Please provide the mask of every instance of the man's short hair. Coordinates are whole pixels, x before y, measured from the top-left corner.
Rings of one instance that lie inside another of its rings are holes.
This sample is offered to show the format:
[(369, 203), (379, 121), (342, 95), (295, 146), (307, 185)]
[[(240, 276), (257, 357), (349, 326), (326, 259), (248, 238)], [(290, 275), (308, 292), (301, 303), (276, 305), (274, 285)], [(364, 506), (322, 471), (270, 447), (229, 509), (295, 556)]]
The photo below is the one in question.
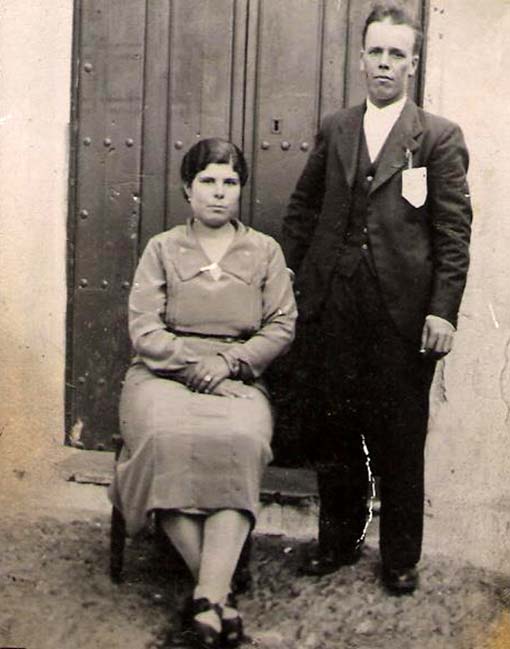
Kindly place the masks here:
[(407, 25), (413, 29), (415, 33), (415, 41), (413, 49), (414, 54), (419, 54), (423, 40), (423, 34), (420, 23), (417, 21), (404, 2), (396, 0), (384, 0), (373, 3), (372, 9), (365, 22), (362, 34), (362, 41), (364, 47), (366, 35), (369, 25), (375, 22), (381, 22), (389, 18), (393, 24), (400, 25)]

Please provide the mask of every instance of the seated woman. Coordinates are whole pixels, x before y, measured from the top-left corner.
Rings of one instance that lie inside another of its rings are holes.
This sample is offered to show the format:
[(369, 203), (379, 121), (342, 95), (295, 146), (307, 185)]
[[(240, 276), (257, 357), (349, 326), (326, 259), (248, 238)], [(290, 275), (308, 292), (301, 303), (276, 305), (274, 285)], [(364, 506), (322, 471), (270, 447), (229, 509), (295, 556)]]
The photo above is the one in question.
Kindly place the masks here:
[(294, 335), (296, 309), (291, 283), (281, 249), (272, 238), (244, 225), (237, 218), (241, 188), (246, 182), (248, 173), (243, 154), (234, 144), (215, 138), (198, 141), (183, 158), (180, 175), (193, 216), (184, 224), (151, 238), (140, 260), (129, 300), (129, 330), (136, 355), (127, 373), (120, 404), (121, 431), (125, 443), (109, 496), (123, 513), (129, 535), (141, 530), (149, 513), (157, 509), (163, 529), (188, 566), (196, 582), (191, 631), (200, 646), (236, 645), (243, 637), (242, 622), (230, 593), (233, 574), (244, 543), (256, 520), (262, 474), (271, 459), (272, 416), (267, 394), (260, 378), (266, 367), (289, 347)]

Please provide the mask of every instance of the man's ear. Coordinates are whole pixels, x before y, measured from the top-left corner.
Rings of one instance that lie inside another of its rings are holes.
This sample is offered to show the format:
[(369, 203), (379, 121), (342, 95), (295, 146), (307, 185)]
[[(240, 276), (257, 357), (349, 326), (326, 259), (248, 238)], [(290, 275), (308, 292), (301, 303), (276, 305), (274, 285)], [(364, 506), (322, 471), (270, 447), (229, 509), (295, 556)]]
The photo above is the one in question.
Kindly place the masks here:
[(361, 49), (360, 52), (360, 58), (359, 67), (361, 72), (365, 72), (365, 68), (364, 57), (365, 52), (364, 49)]
[(419, 61), (419, 56), (420, 55), (416, 54), (412, 56), (411, 63), (411, 69), (408, 76), (412, 78), (415, 74), (418, 67)]
[(191, 193), (191, 189), (190, 185), (183, 183), (182, 188), (183, 193), (186, 201), (189, 203), (190, 201)]

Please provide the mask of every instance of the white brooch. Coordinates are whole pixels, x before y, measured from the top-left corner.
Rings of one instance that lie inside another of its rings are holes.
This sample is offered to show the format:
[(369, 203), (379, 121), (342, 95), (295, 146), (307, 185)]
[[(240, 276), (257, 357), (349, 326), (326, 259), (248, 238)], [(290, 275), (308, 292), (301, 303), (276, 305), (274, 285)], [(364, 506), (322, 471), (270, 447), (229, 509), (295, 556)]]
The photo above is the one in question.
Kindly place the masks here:
[(214, 281), (218, 281), (220, 278), (222, 274), (222, 270), (220, 266), (215, 262), (209, 265), (205, 266), (204, 266), (199, 269), (201, 273), (202, 272), (209, 271)]

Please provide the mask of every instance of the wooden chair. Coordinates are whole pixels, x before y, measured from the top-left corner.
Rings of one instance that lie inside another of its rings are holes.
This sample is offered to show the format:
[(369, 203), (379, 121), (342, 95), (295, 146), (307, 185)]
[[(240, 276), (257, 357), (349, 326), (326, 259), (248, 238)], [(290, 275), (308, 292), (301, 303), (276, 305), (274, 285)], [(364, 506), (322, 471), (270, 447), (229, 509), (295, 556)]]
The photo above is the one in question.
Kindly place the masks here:
[[(112, 582), (118, 584), (122, 582), (123, 576), (124, 553), (126, 540), (126, 528), (124, 518), (120, 510), (113, 505), (111, 515), (110, 542), (110, 575)], [(251, 553), (252, 541), (250, 534), (245, 543), (234, 575), (232, 587), (235, 593), (244, 593), (250, 588), (252, 579), (249, 565)], [(155, 523), (156, 542), (163, 547), (173, 549), (169, 541), (160, 526), (156, 516)], [(113, 436), (113, 441), (116, 461), (118, 460), (123, 444), (122, 437), (118, 434)], [(182, 561), (174, 549), (175, 559)]]
[[(110, 574), (111, 580), (115, 583), (121, 583), (124, 559), (124, 553), (126, 537), (126, 530), (125, 521), (123, 516), (119, 509), (113, 506), (111, 516), (110, 541)], [(123, 445), (123, 441), (121, 436), (117, 434), (112, 437), (115, 455), (115, 462), (117, 462)]]

